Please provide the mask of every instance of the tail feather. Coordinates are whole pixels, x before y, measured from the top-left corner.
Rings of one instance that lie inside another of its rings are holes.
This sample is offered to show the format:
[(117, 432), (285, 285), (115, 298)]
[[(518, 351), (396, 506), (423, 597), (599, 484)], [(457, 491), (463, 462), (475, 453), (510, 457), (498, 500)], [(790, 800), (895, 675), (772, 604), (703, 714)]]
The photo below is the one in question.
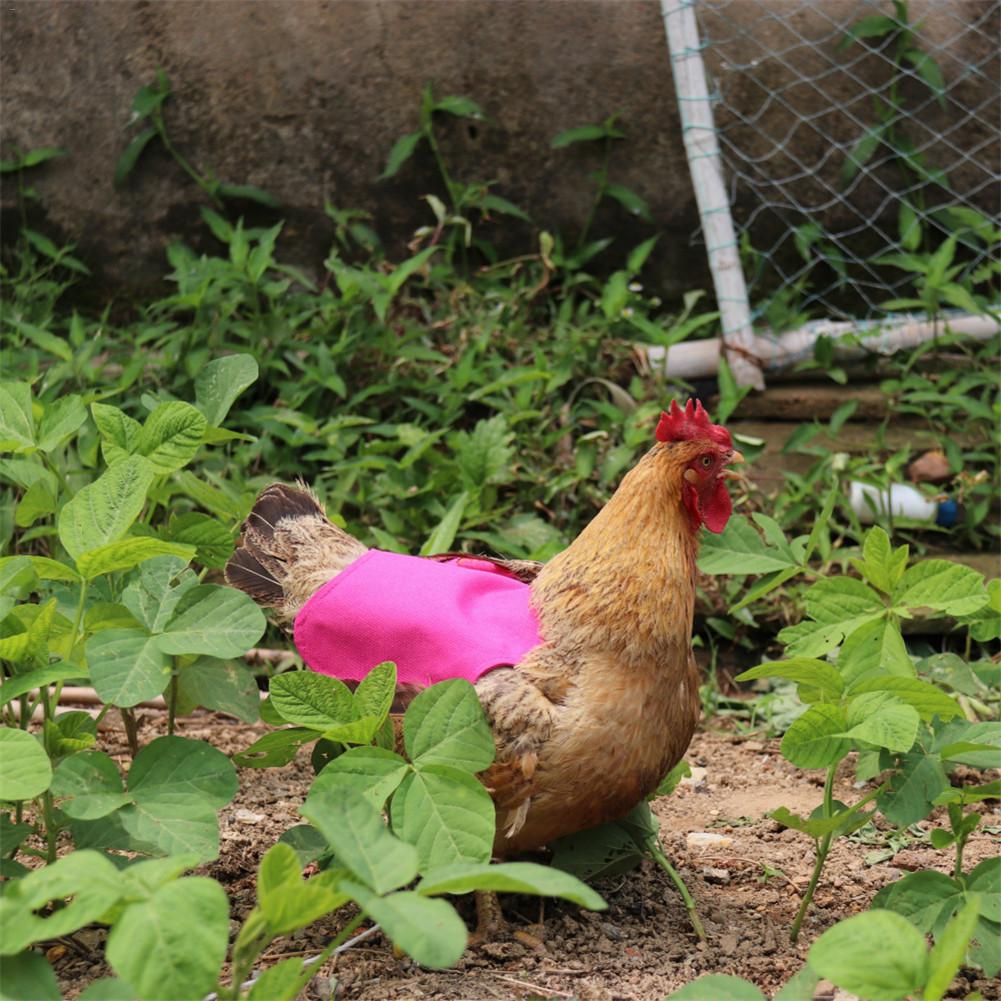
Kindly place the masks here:
[(260, 494), (243, 526), (240, 544), (226, 567), (226, 580), (233, 586), (245, 591), (260, 604), (276, 608), (280, 617), (291, 621), (312, 593), (368, 550), (364, 545), (328, 520), (321, 504), (310, 491), (274, 483)]

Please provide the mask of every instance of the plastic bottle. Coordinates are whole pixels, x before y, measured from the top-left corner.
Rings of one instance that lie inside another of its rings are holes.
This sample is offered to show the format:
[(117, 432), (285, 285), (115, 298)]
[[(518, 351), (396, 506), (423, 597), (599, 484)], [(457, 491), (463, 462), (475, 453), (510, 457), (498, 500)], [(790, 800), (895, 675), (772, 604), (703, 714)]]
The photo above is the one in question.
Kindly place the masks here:
[(849, 503), (862, 524), (871, 524), (880, 516), (884, 516), (888, 513), (893, 517), (934, 523), (943, 527), (951, 527), (957, 523), (959, 511), (957, 503), (949, 499), (938, 501), (929, 499), (912, 485), (895, 483), (885, 489), (853, 480), (849, 490)]

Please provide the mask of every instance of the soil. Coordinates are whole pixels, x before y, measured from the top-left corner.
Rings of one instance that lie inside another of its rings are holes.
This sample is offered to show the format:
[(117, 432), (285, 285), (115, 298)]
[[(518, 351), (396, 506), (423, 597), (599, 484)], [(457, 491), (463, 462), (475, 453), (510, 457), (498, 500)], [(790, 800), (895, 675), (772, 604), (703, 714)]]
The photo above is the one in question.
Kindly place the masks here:
[[(886, 847), (878, 836), (870, 845), (840, 839), (834, 846), (798, 944), (789, 943), (789, 928), (812, 869), (812, 841), (780, 827), (764, 815), (782, 804), (799, 813), (810, 813), (823, 796), (819, 773), (798, 771), (779, 755), (777, 740), (743, 736), (711, 724), (694, 738), (687, 757), (695, 773), (671, 796), (651, 804), (661, 823), (663, 843), (697, 902), (709, 941), (698, 943), (681, 900), (664, 871), (648, 861), (638, 870), (595, 884), (610, 906), (595, 914), (566, 903), (519, 896), (501, 897), (508, 930), (468, 953), (452, 971), (427, 971), (398, 955), (378, 931), (325, 965), (300, 997), (314, 1001), (386, 1001), (411, 998), (432, 1001), (494, 1001), (498, 999), (577, 999), (581, 1001), (656, 1001), (705, 973), (731, 973), (750, 979), (770, 995), (803, 966), (812, 939), (836, 921), (866, 909), (875, 891), (913, 869), (949, 869), (950, 855), (932, 849), (925, 838), (914, 838), (892, 857), (867, 865), (866, 855)], [(313, 775), (305, 752), (284, 768), (240, 770), (240, 793), (220, 814), (221, 857), (201, 870), (221, 882), (230, 897), (233, 935), (254, 903), (257, 861), (285, 830), (301, 820), (297, 814)], [(66, 999), (74, 999), (92, 980), (112, 974), (102, 961), (104, 929), (92, 928), (74, 935), (73, 948), (58, 944), (48, 951)], [(269, 729), (201, 711), (177, 723), (179, 735), (208, 740), (228, 754), (244, 748)], [(315, 956), (351, 915), (339, 914), (276, 942), (263, 959), (262, 966), (292, 955)], [(982, 829), (1001, 825), (997, 802), (986, 805), (984, 822), (969, 844), (963, 861), (970, 866), (997, 852), (997, 839)], [(962, 971), (947, 996), (960, 998), (977, 989), (986, 1001), (1001, 1000), (1001, 987), (973, 971)], [(165, 712), (143, 711), (142, 743), (165, 731)], [(126, 761), (124, 732), (102, 731), (101, 747)], [(847, 768), (834, 794), (844, 801), (858, 796)], [(822, 984), (816, 996), (824, 1001), (846, 1001), (848, 995)], [(721, 836), (715, 844), (696, 848), (687, 836), (698, 832)], [(452, 898), (471, 927), (475, 922), (471, 898)]]

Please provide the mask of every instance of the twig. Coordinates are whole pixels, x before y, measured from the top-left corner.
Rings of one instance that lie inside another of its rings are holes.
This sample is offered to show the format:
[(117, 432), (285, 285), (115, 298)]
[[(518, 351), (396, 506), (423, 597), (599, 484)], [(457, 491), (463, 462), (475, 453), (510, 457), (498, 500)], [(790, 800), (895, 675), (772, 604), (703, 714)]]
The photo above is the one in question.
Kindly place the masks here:
[(506, 983), (539, 992), (562, 998), (574, 998), (572, 993), (530, 983), (525, 981), (510, 977), (491, 971), (486, 971), (492, 976)]

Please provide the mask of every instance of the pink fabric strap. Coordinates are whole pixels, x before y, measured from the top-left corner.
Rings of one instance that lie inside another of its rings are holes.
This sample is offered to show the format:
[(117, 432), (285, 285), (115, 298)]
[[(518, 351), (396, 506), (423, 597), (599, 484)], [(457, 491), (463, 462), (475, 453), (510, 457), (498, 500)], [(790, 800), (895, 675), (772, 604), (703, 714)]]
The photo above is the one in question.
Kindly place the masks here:
[(397, 663), (399, 682), (424, 687), (453, 677), (474, 681), (497, 665), (516, 664), (529, 649), (541, 643), (537, 617), (530, 605), (530, 587), (488, 561), (464, 558), (443, 562), (372, 549), (320, 588), (306, 603), (295, 620), (294, 641), (307, 664), (316, 671), (346, 680), (360, 680), (376, 665), (389, 659)]

